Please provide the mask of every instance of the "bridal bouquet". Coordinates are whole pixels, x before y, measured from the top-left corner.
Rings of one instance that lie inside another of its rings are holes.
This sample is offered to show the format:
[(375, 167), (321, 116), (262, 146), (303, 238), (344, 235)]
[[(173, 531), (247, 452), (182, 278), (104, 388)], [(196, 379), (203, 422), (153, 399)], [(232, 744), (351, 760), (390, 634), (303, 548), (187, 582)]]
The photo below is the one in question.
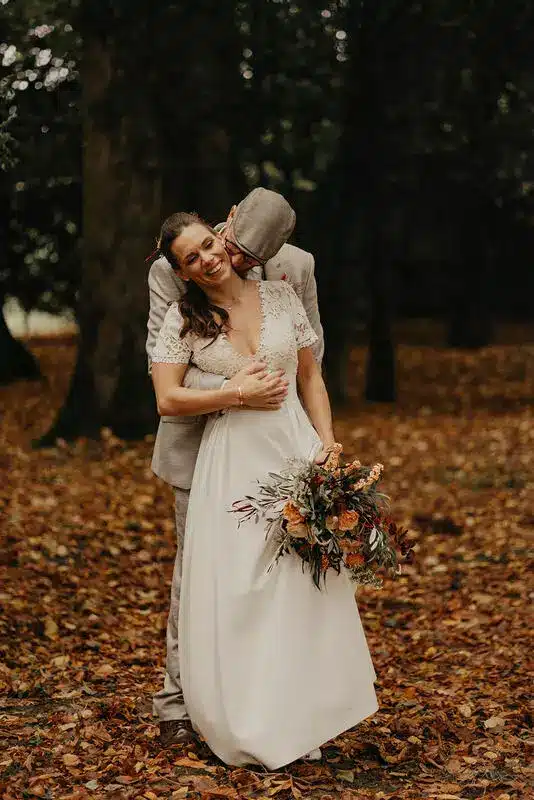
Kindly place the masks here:
[(411, 545), (406, 539), (407, 531), (400, 528), (387, 516), (387, 497), (377, 489), (384, 468), (380, 463), (368, 468), (356, 460), (344, 466), (339, 464), (342, 445), (337, 445), (324, 465), (292, 460), (281, 473), (269, 473), (269, 480), (260, 484), (257, 497), (249, 496), (233, 504), (232, 511), (242, 515), (239, 524), (252, 518), (257, 522), (262, 518), (267, 524), (266, 537), (273, 536), (276, 544), (274, 563), (286, 553), (296, 554), (310, 571), (314, 584), (320, 589), (330, 568), (339, 574), (342, 568), (348, 571), (352, 580), (358, 583), (381, 586), (380, 572), (398, 574), (400, 559), (411, 560), (413, 553)]

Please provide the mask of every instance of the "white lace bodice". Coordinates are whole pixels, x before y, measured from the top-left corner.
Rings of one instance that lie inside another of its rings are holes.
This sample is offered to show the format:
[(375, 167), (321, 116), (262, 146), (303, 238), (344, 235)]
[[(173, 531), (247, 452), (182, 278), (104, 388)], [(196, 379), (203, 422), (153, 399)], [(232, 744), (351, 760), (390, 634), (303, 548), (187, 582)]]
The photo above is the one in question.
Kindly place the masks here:
[(170, 306), (160, 331), (152, 356), (152, 363), (193, 364), (205, 372), (215, 373), (230, 378), (255, 358), (262, 358), (270, 369), (284, 369), (288, 376), (295, 376), (297, 371), (297, 354), (299, 349), (313, 345), (318, 339), (310, 324), (301, 302), (290, 285), (283, 281), (258, 281), (262, 319), (258, 351), (254, 356), (246, 356), (238, 352), (225, 334), (219, 335), (215, 341), (188, 332), (184, 337), (179, 337), (183, 322), (177, 301)]

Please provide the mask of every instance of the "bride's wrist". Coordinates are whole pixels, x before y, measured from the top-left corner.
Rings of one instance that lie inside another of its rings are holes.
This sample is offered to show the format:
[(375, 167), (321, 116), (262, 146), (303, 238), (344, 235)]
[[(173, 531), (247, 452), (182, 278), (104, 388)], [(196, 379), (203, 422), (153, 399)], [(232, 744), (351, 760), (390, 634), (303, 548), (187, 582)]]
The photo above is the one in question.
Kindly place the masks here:
[(243, 394), (242, 387), (238, 385), (234, 385), (227, 383), (224, 390), (227, 396), (227, 401), (228, 407), (239, 407), (244, 404), (243, 401)]

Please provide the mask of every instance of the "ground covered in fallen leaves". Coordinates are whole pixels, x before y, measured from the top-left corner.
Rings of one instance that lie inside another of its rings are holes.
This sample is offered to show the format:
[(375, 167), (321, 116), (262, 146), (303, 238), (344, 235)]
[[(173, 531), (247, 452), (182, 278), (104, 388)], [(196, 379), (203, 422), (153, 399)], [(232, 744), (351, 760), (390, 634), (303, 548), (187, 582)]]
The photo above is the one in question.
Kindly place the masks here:
[(393, 497), (396, 518), (410, 527), (418, 541), (416, 563), (381, 590), (360, 590), (359, 605), (378, 676), (379, 714), (330, 743), (320, 764), (296, 763), (276, 773), (226, 768), (203, 746), (161, 751), (149, 699), (162, 683), (166, 616), (174, 549), (171, 492), (149, 473), (150, 441), (130, 446), (105, 433), (101, 443), (84, 442), (33, 451), (29, 442), (46, 431), (65, 392), (76, 349), (73, 342), (32, 343), (48, 381), (0, 388), (0, 799), (27, 798), (176, 798), (192, 799), (291, 798), (413, 800), (533, 798), (528, 752), (534, 742), (528, 705), (533, 676), (527, 672), (533, 643), (529, 638), (528, 540), (534, 526), (534, 346), (509, 344), (466, 355), (416, 343), (399, 347), (399, 401), (396, 406), (368, 407), (361, 402), (365, 350), (356, 348), (351, 359), (352, 408), (337, 419), (337, 433), (349, 455), (386, 464), (385, 489)]

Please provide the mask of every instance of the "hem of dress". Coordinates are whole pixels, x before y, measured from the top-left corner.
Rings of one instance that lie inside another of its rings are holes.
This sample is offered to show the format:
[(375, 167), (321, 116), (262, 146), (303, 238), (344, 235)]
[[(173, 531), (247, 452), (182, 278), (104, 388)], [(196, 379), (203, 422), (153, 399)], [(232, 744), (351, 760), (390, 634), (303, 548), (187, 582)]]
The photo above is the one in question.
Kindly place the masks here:
[(345, 722), (340, 726), (336, 726), (335, 731), (331, 734), (327, 734), (326, 738), (322, 737), (322, 741), (318, 742), (316, 738), (309, 740), (307, 744), (302, 746), (296, 754), (279, 762), (272, 766), (253, 757), (249, 761), (236, 763), (229, 762), (206, 742), (214, 754), (222, 761), (229, 766), (242, 767), (249, 765), (259, 765), (265, 768), (269, 771), (275, 771), (296, 761), (315, 749), (321, 748), (329, 742), (362, 722), (377, 712), (379, 708), (378, 702), (375, 700), (371, 707), (363, 713), (359, 713), (356, 720), (353, 715), (348, 715)]
[(310, 752), (316, 749), (321, 748), (334, 739), (362, 722), (377, 712), (379, 708), (378, 702), (376, 700), (372, 707), (362, 715), (358, 715), (358, 719), (349, 721), (340, 728), (336, 728), (336, 732), (319, 742), (315, 739), (310, 741), (311, 743), (300, 753), (295, 757), (290, 760), (287, 760), (277, 766), (270, 768), (273, 769), (278, 769), (291, 763), (301, 758)]

